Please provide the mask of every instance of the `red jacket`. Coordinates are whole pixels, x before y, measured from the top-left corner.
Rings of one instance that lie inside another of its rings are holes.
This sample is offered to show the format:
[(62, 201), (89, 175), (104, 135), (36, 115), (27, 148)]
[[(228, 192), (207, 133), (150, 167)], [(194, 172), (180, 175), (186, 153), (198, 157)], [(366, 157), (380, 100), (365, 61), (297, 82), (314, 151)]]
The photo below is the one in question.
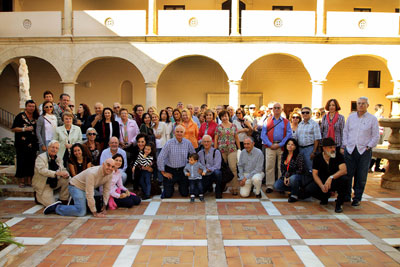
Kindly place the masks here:
[[(209, 124), (207, 132), (207, 135), (210, 135), (212, 137), (212, 141), (214, 141), (214, 139), (215, 131), (218, 126), (217, 122), (211, 121)], [(205, 122), (201, 124), (198, 135), (198, 140), (201, 140), (205, 133), (207, 123)]]

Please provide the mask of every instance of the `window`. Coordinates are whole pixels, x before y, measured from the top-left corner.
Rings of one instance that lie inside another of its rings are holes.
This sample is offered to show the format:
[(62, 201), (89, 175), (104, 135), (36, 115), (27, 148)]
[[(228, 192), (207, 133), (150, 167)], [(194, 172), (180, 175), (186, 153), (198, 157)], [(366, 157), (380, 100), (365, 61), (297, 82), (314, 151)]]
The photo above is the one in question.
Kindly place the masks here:
[(354, 12), (371, 12), (371, 8), (354, 8)]
[(400, 8), (395, 8), (395, 13), (400, 13)]
[(351, 101), (351, 112), (357, 111), (357, 101)]
[(272, 10), (288, 11), (292, 11), (293, 10), (293, 6), (272, 6)]
[(368, 71), (368, 88), (380, 88), (381, 71)]
[(13, 11), (13, 0), (0, 0), (0, 12), (9, 12)]
[(185, 10), (185, 5), (164, 5), (164, 10)]

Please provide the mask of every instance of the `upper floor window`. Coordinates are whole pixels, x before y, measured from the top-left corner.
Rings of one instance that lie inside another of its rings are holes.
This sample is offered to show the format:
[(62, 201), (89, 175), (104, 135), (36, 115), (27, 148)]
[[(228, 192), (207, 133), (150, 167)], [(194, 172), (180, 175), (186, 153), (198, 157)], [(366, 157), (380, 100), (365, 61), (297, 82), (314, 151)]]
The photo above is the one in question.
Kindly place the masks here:
[(164, 5), (164, 10), (185, 10), (185, 5)]
[(371, 12), (371, 8), (354, 8), (354, 12)]
[(395, 8), (395, 13), (400, 13), (400, 8)]
[(272, 10), (288, 11), (292, 11), (293, 10), (293, 6), (272, 6)]
[(372, 70), (368, 71), (368, 88), (380, 88), (381, 72), (382, 71), (370, 71)]
[(0, 0), (0, 12), (9, 12), (13, 11), (13, 0)]

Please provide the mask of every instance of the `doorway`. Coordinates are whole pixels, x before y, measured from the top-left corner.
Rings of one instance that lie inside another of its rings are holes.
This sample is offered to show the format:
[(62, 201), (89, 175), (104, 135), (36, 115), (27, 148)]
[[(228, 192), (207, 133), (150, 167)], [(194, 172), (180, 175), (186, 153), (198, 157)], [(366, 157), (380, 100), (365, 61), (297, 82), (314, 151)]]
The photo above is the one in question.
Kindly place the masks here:
[[(232, 16), (231, 12), (232, 0), (228, 0), (222, 3), (222, 10), (229, 10), (229, 34), (231, 34), (231, 16)], [(240, 1), (239, 4), (239, 33), (241, 33), (241, 18), (242, 18), (241, 14), (242, 10), (244, 10), (246, 9), (246, 5), (244, 2)]]

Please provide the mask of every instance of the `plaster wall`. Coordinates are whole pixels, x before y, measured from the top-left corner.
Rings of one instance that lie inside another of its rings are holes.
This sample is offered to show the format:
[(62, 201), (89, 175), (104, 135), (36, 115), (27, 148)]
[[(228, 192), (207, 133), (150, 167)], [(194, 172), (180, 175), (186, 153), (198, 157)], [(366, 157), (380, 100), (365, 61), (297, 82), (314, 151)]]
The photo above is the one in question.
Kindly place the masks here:
[[(377, 59), (371, 57), (361, 56), (355, 56), (341, 61), (334, 66), (327, 76), (327, 80), (324, 84), (323, 97), (322, 103), (325, 104), (331, 98), (337, 98), (342, 109), (341, 112), (346, 118), (351, 112), (351, 101), (356, 101), (359, 96), (368, 96), (370, 104), (368, 111), (373, 114), (375, 113), (374, 108), (375, 104), (383, 104), (386, 111), (384, 115), (388, 117), (391, 103), (385, 96), (392, 94), (393, 88), (392, 78), (384, 63)], [(368, 70), (381, 70), (381, 83), (380, 88), (368, 88)], [(363, 82), (365, 88), (359, 88), (359, 83)]]

